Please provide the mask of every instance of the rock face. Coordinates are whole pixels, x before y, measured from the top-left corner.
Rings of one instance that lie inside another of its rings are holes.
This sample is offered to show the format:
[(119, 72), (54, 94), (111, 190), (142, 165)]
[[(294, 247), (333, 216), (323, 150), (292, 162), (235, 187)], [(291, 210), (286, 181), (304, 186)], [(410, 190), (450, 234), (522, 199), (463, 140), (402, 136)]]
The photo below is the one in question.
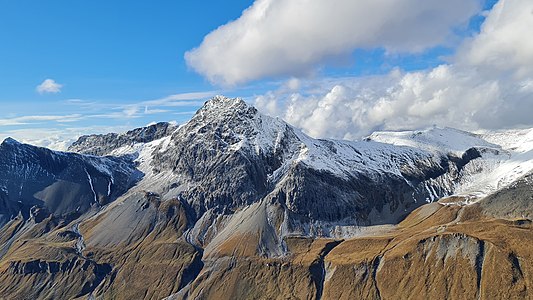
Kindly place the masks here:
[(241, 100), (216, 97), (204, 105), (189, 122), (165, 136), (171, 130), (159, 124), (155, 127), (131, 131), (121, 136), (126, 138), (115, 141), (112, 135), (83, 137), (70, 148), (83, 153), (119, 153), (141, 139), (136, 137), (139, 133), (156, 130), (165, 141), (142, 155), (145, 173), (166, 174), (165, 181), (154, 182), (148, 179), (146, 189), (165, 198), (178, 198), (186, 204), (192, 214), (191, 219), (200, 220), (194, 228), (192, 239), (202, 244), (207, 240), (219, 216), (229, 217), (234, 211), (265, 200), (274, 222), (282, 224), (283, 233), (277, 228), (276, 236), (295, 233), (307, 235), (332, 236), (335, 230), (345, 231), (356, 225), (372, 225), (398, 222), (409, 212), (429, 200), (433, 200), (452, 193), (454, 183), (461, 176), (460, 172), (463, 166), (477, 157), (466, 155), (456, 157), (448, 153), (433, 152), (404, 146), (394, 146), (372, 141), (354, 142), (312, 139), (283, 121), (265, 116)]
[[(482, 299), (528, 297), (532, 285), (533, 257), (527, 246), (532, 241), (529, 175), (518, 179), (508, 174), (506, 160), (514, 155), (511, 151), (472, 134), (448, 128), (404, 133), (377, 133), (359, 142), (313, 139), (283, 121), (263, 115), (242, 100), (216, 97), (206, 103), (189, 122), (179, 127), (166, 123), (161, 123), (123, 133), (80, 137), (69, 149), (78, 153), (56, 152), (7, 140), (0, 147), (0, 279), (0, 298), (175, 299), (354, 299), (443, 298)], [(501, 188), (501, 182), (515, 182)]]
[(47, 149), (19, 143), (12, 139), (7, 138), (0, 146), (0, 167), (2, 171), (0, 175), (0, 224), (4, 224), (19, 214), (25, 219), (32, 218), (40, 219), (51, 214), (57, 217), (79, 216), (92, 208), (98, 208), (114, 200), (123, 194), (141, 178), (142, 174), (136, 170), (133, 162), (113, 157), (104, 158), (52, 151)]
[[(285, 233), (277, 232), (277, 236), (291, 233), (332, 236), (335, 225), (371, 225), (396, 222), (429, 199), (436, 199), (453, 192), (454, 181), (460, 177), (461, 168), (475, 157), (454, 157), (444, 153), (431, 152), (404, 146), (397, 147), (372, 141), (352, 142), (313, 139), (280, 120), (262, 115), (242, 100), (217, 97), (210, 101), (186, 124), (173, 133), (168, 146), (155, 151), (151, 165), (155, 173), (169, 172), (177, 176), (172, 189), (167, 187), (154, 188), (155, 192), (168, 195), (169, 191), (189, 205), (199, 219), (204, 216), (211, 221), (220, 215), (229, 215), (240, 208), (265, 200), (275, 222), (281, 223)], [(200, 222), (200, 227), (213, 225)], [(197, 231), (206, 232), (205, 227)], [(203, 241), (205, 237), (195, 237)]]
[(500, 218), (517, 219), (533, 219), (533, 173), (529, 173), (514, 182), (510, 185), (505, 187), (482, 200), (479, 203), (484, 209), (486, 213), (492, 216)]
[(69, 147), (67, 151), (80, 153), (84, 154), (97, 155), (101, 156), (110, 154), (114, 150), (124, 146), (131, 145), (137, 143), (147, 143), (159, 139), (168, 135), (174, 131), (177, 127), (173, 124), (165, 122), (161, 122), (149, 126), (132, 130), (122, 134), (112, 133), (101, 135), (90, 135), (82, 136)]

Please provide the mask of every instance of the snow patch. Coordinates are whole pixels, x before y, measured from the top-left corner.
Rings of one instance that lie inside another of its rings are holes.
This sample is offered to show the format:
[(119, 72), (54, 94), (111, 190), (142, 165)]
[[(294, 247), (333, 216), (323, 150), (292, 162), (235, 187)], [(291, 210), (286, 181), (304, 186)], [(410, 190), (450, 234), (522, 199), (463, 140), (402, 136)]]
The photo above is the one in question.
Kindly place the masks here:
[(90, 187), (94, 197), (94, 203), (98, 203), (97, 196), (97, 195), (94, 188), (92, 178), (87, 170), (88, 169), (84, 169), (85, 172), (87, 176)]

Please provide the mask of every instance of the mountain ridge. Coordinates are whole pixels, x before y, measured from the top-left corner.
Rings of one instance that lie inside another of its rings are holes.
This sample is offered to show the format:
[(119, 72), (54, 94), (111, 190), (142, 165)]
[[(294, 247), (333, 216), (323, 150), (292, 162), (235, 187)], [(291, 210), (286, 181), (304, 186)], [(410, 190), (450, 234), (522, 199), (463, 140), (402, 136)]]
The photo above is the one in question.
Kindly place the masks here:
[[(62, 213), (38, 215), (40, 206), (32, 202), (18, 218), (14, 211), (5, 221), (0, 234), (0, 279), (4, 282), (19, 282), (18, 286), (0, 287), (0, 295), (39, 298), (34, 292), (36, 286), (48, 296), (54, 288), (61, 297), (102, 298), (274, 298), (284, 295), (300, 298), (332, 298), (361, 296), (388, 298), (410, 295), (415, 291), (434, 296), (431, 286), (443, 288), (435, 282), (425, 286), (417, 280), (406, 281), (394, 275), (393, 269), (402, 270), (408, 278), (415, 278), (411, 264), (426, 273), (428, 280), (437, 280), (435, 276), (449, 276), (448, 285), (460, 292), (462, 283), (472, 287), (473, 298), (493, 289), (483, 284), (482, 278), (493, 278), (497, 273), (484, 274), (480, 257), (487, 257), (516, 273), (518, 260), (522, 273), (533, 269), (524, 259), (530, 254), (516, 242), (531, 223), (529, 219), (530, 172), (527, 147), (512, 149), (489, 142), (478, 135), (447, 128), (398, 133), (376, 133), (361, 141), (342, 141), (312, 138), (281, 120), (263, 115), (242, 100), (218, 96), (208, 101), (186, 124), (178, 126), (162, 122), (122, 134), (87, 136), (74, 143), (71, 150), (103, 156), (58, 152), (22, 144), (8, 138), (0, 147), (0, 169), (21, 171), (28, 162), (52, 166), (50, 174), (41, 172), (47, 180), (24, 193), (27, 202), (46, 190), (51, 199), (62, 199), (59, 203), (76, 203), (74, 199), (85, 199), (90, 204), (96, 195), (110, 195), (108, 186), (114, 176), (124, 178), (113, 196), (96, 205), (87, 205), (79, 214), (69, 217)], [(17, 177), (10, 171), (7, 193), (3, 203), (15, 203), (16, 188), (27, 191), (21, 182), (38, 182), (34, 177)], [(70, 188), (54, 188), (61, 180), (83, 185), (83, 197), (64, 198)], [(458, 278), (447, 271), (463, 268), (467, 275)], [(434, 274), (429, 264), (442, 262), (442, 269)], [(357, 284), (347, 287), (342, 278), (352, 278)], [(528, 276), (515, 281), (528, 287)], [(499, 252), (510, 255), (502, 262)], [(504, 248), (497, 239), (507, 241)], [(56, 164), (70, 165), (65, 170)], [(527, 233), (521, 238), (533, 240)], [(279, 275), (285, 282), (280, 286)]]

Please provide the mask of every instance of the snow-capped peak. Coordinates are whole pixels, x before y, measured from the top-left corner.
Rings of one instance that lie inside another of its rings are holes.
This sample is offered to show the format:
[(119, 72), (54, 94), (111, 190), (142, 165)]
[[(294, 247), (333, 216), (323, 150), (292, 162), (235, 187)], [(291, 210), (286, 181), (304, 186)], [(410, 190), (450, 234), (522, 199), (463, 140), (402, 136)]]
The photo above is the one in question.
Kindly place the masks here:
[(363, 141), (353, 142), (311, 138), (299, 130), (279, 119), (264, 115), (240, 98), (230, 98), (222, 96), (215, 96), (204, 104), (197, 112), (190, 121), (171, 132), (167, 130), (155, 140), (133, 144), (129, 143), (108, 153), (114, 155), (137, 153), (137, 162), (144, 173), (151, 173), (152, 168), (169, 171), (174, 169), (176, 159), (188, 149), (174, 149), (174, 145), (186, 145), (186, 148), (206, 150), (211, 155), (220, 156), (238, 152), (250, 159), (266, 159), (273, 173), (269, 175), (270, 180), (279, 180), (292, 165), (302, 164), (310, 168), (328, 172), (342, 178), (350, 177), (355, 173), (364, 173), (371, 174), (392, 173), (399, 176), (406, 170), (414, 170), (421, 167), (418, 163), (435, 166), (439, 164), (441, 157), (451, 156), (462, 160), (466, 152), (473, 148), (476, 156), (482, 155), (481, 159), (468, 158), (469, 163), (462, 171), (461, 180), (454, 183), (455, 187), (450, 186), (448, 190), (463, 194), (467, 193), (488, 194), (533, 170), (533, 130), (520, 130), (500, 132), (485, 132), (476, 134), (447, 127), (443, 128), (433, 127), (425, 130), (394, 132), (375, 132)]
[(199, 112), (205, 111), (216, 112), (221, 112), (229, 110), (233, 111), (237, 111), (241, 109), (245, 109), (250, 108), (242, 98), (231, 98), (220, 95), (217, 95), (211, 99), (206, 102), (200, 110)]

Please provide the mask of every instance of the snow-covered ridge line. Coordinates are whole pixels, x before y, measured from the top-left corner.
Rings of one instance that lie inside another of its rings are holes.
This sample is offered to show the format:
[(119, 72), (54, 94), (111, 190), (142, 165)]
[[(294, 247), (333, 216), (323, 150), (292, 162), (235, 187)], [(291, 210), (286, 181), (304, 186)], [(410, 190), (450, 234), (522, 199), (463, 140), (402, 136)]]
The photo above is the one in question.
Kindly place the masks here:
[[(221, 96), (217, 96), (207, 102), (192, 118), (189, 122), (173, 129), (165, 135), (147, 143), (139, 142), (122, 146), (111, 150), (108, 154), (113, 155), (135, 154), (140, 169), (147, 174), (152, 172), (153, 151), (164, 152), (173, 145), (173, 136), (195, 135), (199, 137), (203, 136), (205, 131), (213, 130), (212, 126), (220, 126), (220, 141), (223, 147), (213, 151), (232, 151), (260, 155), (285, 151), (285, 159), (282, 166), (268, 177), (273, 180), (293, 164), (298, 163), (304, 164), (311, 168), (329, 172), (340, 177), (347, 177), (356, 170), (363, 173), (377, 173), (390, 172), (400, 175), (407, 164), (410, 168), (418, 168), (412, 164), (413, 158), (420, 161), (436, 159), (440, 156), (452, 155), (460, 158), (470, 148), (479, 148), (482, 158), (474, 161), (463, 172), (463, 177), (456, 185), (455, 190), (461, 194), (487, 194), (515, 180), (533, 169), (533, 154), (529, 154), (533, 146), (533, 129), (501, 131), (489, 131), (473, 133), (451, 128), (441, 128), (435, 127), (424, 130), (395, 132), (375, 132), (362, 141), (344, 141), (312, 138), (281, 120), (260, 114), (257, 110), (238, 98), (232, 99)], [(298, 143), (282, 151), (287, 139), (287, 134), (293, 134)], [(437, 197), (435, 192), (429, 187), (431, 198)], [(224, 119), (228, 123), (218, 123)], [(143, 133), (143, 128), (135, 130)]]
[[(475, 133), (471, 133), (451, 128), (434, 128), (418, 131), (390, 132), (377, 132), (370, 135), (368, 139), (396, 145), (404, 145), (436, 152), (446, 152), (458, 155), (470, 148), (480, 148), (482, 152), (482, 158), (474, 161), (466, 167), (467, 176), (463, 177), (459, 183), (456, 190), (457, 194), (466, 196), (471, 195), (478, 195), (474, 198), (479, 199), (510, 184), (525, 175), (533, 171), (533, 129), (506, 130), (490, 131), (486, 130)], [(474, 200), (469, 200), (470, 204)]]
[(467, 150), (473, 147), (492, 148), (501, 149), (502, 147), (496, 143), (492, 143), (484, 139), (483, 136), (468, 132), (448, 127), (443, 128), (435, 127), (425, 130), (390, 132), (374, 132), (366, 139), (396, 145), (408, 146), (424, 150), (448, 153), (452, 153), (459, 156)]
[[(139, 216), (157, 211), (145, 209), (152, 206), (177, 202), (184, 207), (188, 218), (187, 241), (194, 245), (214, 251), (237, 234), (261, 234), (259, 245), (266, 255), (281, 255), (285, 254), (283, 237), (292, 235), (307, 236), (348, 237), (362, 234), (364, 226), (394, 224), (418, 207), (446, 196), (463, 195), (456, 201), (443, 202), (443, 205), (467, 205), (511, 182), (533, 168), (533, 158), (526, 144), (506, 140), (504, 147), (497, 142), (505, 137), (475, 134), (450, 128), (430, 128), (425, 130), (400, 132), (376, 132), (364, 140), (352, 141), (313, 138), (281, 120), (263, 115), (242, 100), (217, 97), (205, 104), (187, 123), (172, 130), (164, 129), (143, 142), (145, 128), (138, 129), (140, 136), (129, 136), (125, 144), (101, 136), (78, 144), (80, 151), (98, 151), (110, 156), (81, 155), (57, 152), (51, 156), (72, 155), (83, 158), (82, 168), (72, 172), (83, 185), (89, 209), (102, 215), (114, 211), (107, 225), (111, 226), (122, 213), (117, 213), (131, 206), (131, 213)], [(112, 162), (125, 161), (145, 176), (118, 198), (113, 198), (122, 186), (120, 174), (113, 173)], [(145, 195), (157, 195), (157, 201), (152, 203)], [(124, 224), (130, 224), (130, 217), (124, 213)], [(527, 136), (530, 132), (518, 132), (517, 137)], [(119, 242), (120, 235), (106, 238)], [(22, 156), (14, 155), (17, 164)], [(25, 146), (15, 146), (22, 152)], [(92, 206), (96, 200), (103, 202)], [(121, 228), (126, 233), (131, 229)]]

